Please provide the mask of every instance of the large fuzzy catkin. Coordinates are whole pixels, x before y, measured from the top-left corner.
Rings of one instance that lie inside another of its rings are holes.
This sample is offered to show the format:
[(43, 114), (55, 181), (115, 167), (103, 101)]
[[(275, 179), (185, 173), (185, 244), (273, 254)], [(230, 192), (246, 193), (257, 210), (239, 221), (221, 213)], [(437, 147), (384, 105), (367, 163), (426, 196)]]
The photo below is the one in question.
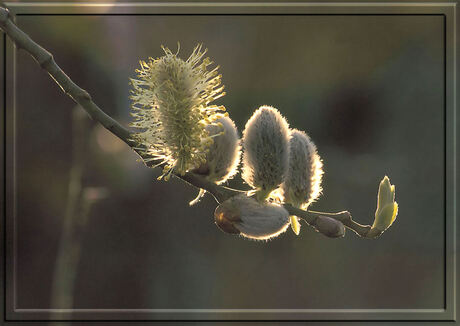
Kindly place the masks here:
[(253, 198), (249, 197), (245, 194), (241, 194), (233, 197), (225, 201), (217, 207), (214, 214), (216, 224), (225, 232), (235, 234), (239, 234), (247, 238), (259, 240), (267, 240), (275, 237), (286, 231), (289, 225), (289, 215), (286, 209), (278, 205), (266, 203), (260, 203)]
[(206, 126), (206, 129), (209, 133), (210, 137), (213, 137), (213, 143), (210, 147), (206, 157), (206, 163), (199, 169), (205, 172), (207, 179), (218, 184), (220, 184), (232, 177), (238, 172), (237, 168), (240, 160), (240, 147), (237, 129), (233, 121), (228, 117), (224, 117), (216, 120), (217, 125), (210, 125)]
[(134, 137), (139, 144), (146, 149), (146, 154), (164, 166), (163, 175), (167, 180), (173, 171), (182, 175), (191, 170), (200, 166), (205, 160), (206, 150), (212, 142), (205, 127), (224, 115), (225, 107), (210, 104), (224, 94), (220, 76), (217, 71), (218, 66), (211, 70), (207, 67), (213, 63), (209, 58), (203, 58), (207, 50), (203, 50), (201, 45), (197, 45), (187, 60), (183, 60), (167, 48), (163, 48), (165, 55), (159, 58), (140, 62), (140, 69), (136, 69), (137, 79), (131, 79), (132, 88), (132, 114), (135, 118), (131, 125), (139, 130)]
[(263, 106), (256, 110), (246, 124), (243, 136), (243, 170), (242, 177), (251, 187), (256, 189), (262, 195), (258, 198), (265, 198), (269, 193), (277, 188), (283, 181), (288, 167), (289, 151), (289, 127), (287, 122), (281, 114), (275, 108), (268, 106)]
[[(285, 202), (291, 204), (296, 207), (301, 207), (305, 209), (321, 194), (322, 167), (322, 163), (316, 149), (316, 147), (309, 137), (303, 132), (295, 129), (291, 131), (291, 137), (289, 143), (290, 150), (289, 161), (289, 167), (284, 181), (281, 187)], [(299, 219), (295, 216), (291, 216), (291, 227), (294, 233), (298, 235), (300, 231), (300, 226)]]
[(322, 189), (321, 184), (323, 172), (322, 167), (323, 165), (319, 156), (315, 145), (308, 136), (303, 132), (295, 129), (291, 131), (291, 137), (289, 143), (290, 150), (289, 159), (289, 167), (284, 181), (281, 187), (285, 202), (289, 203), (296, 207), (307, 209), (310, 204), (319, 197)]

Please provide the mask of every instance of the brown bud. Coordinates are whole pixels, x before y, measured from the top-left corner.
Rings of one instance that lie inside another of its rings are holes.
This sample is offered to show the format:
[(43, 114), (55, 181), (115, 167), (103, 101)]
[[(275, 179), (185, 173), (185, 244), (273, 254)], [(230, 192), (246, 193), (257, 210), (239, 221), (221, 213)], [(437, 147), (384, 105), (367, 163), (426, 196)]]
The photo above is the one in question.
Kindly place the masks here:
[(225, 209), (220, 205), (216, 209), (214, 213), (215, 221), (216, 225), (224, 232), (232, 234), (240, 234), (240, 232), (234, 225), (235, 222), (241, 221), (238, 217), (237, 215), (231, 215), (233, 214), (229, 211)]
[(325, 216), (320, 216), (314, 221), (313, 225), (317, 231), (329, 237), (334, 238), (343, 237), (345, 234), (345, 229), (344, 225), (341, 222), (329, 217)]

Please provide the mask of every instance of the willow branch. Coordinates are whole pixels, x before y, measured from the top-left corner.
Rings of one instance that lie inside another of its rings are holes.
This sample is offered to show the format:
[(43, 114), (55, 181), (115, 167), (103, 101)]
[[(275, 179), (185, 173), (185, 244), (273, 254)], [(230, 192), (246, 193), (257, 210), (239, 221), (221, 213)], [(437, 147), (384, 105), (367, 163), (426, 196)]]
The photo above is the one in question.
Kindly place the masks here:
[(353, 220), (351, 213), (347, 211), (343, 211), (335, 213), (319, 212), (310, 210), (306, 211), (292, 207), (287, 207), (285, 206), (291, 214), (295, 215), (304, 219), (308, 223), (314, 226), (317, 222), (317, 219), (329, 218), (337, 221), (341, 223), (346, 227), (358, 235), (362, 237), (369, 238), (376, 238), (381, 235), (381, 232), (368, 232), (372, 229), (370, 225), (363, 225)]
[(56, 63), (52, 54), (36, 43), (25, 33), (15, 25), (11, 18), (9, 10), (5, 8), (0, 8), (0, 27), (10, 38), (15, 44), (18, 49), (23, 49), (31, 55), (43, 69), (47, 71), (50, 75), (60, 87), (64, 93), (71, 97), (76, 103), (83, 107), (90, 116), (95, 120), (101, 123), (104, 127), (132, 147), (133, 142), (130, 138), (130, 132), (121, 125), (115, 120), (105, 113), (93, 102), (89, 93), (74, 83)]
[[(11, 15), (8, 9), (0, 7), (0, 27), (11, 39), (18, 49), (22, 49), (29, 53), (45, 71), (49, 74), (65, 93), (84, 109), (91, 117), (94, 120), (98, 122), (138, 153), (147, 165), (143, 148), (139, 148), (139, 144), (135, 143), (132, 132), (125, 128), (118, 122), (101, 110), (93, 101), (89, 93), (73, 82), (57, 64), (54, 59), (52, 54), (35, 42), (25, 33), (15, 25), (11, 18)], [(352, 220), (350, 213), (346, 211), (337, 213), (325, 213), (302, 210), (286, 204), (285, 207), (291, 215), (295, 215), (304, 220), (310, 225), (320, 232), (330, 237), (340, 237), (344, 235), (344, 226), (353, 231), (359, 236), (367, 238), (374, 238), (381, 234), (369, 234), (370, 225), (362, 225)], [(203, 189), (212, 194), (215, 199), (219, 203), (243, 191), (217, 185), (196, 174), (190, 172), (183, 175), (174, 175), (194, 187)]]
[(191, 172), (189, 172), (182, 176), (180, 175), (174, 175), (189, 184), (197, 188), (206, 190), (208, 192), (213, 196), (218, 203), (220, 203), (236, 195), (245, 192), (243, 191), (234, 189), (218, 185), (214, 183), (209, 181), (203, 177)]

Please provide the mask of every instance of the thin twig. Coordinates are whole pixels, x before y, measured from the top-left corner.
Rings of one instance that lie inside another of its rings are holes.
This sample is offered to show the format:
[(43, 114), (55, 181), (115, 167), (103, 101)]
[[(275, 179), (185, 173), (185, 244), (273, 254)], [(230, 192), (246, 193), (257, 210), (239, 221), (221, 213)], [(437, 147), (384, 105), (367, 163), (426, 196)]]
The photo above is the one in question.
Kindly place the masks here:
[(184, 181), (189, 184), (197, 188), (206, 190), (208, 192), (213, 195), (213, 196), (218, 203), (220, 203), (234, 196), (245, 191), (238, 190), (218, 185), (205, 179), (205, 178), (196, 174), (189, 172), (182, 176), (176, 174), (176, 176)]
[(335, 213), (330, 213), (318, 212), (309, 210), (308, 213), (312, 215), (322, 216), (326, 216), (334, 219), (339, 221), (344, 224), (344, 226), (348, 228), (354, 232), (358, 235), (362, 237), (375, 238), (381, 235), (381, 232), (373, 234), (374, 235), (369, 234), (371, 227), (370, 225), (363, 225), (353, 220), (351, 215), (348, 211), (344, 211)]
[(358, 235), (362, 237), (371, 239), (379, 237), (383, 232), (374, 229), (371, 233), (371, 225), (363, 225), (353, 220), (351, 213), (348, 211), (343, 211), (335, 213), (325, 212), (319, 212), (311, 210), (306, 211), (292, 207), (286, 207), (289, 205), (284, 205), (292, 215), (295, 215), (306, 220), (306, 222), (314, 226), (316, 218), (330, 218), (342, 223), (345, 227), (349, 229)]
[[(5, 8), (0, 8), (0, 28), (7, 34), (17, 47), (26, 51), (34, 58), (45, 71), (47, 71), (64, 92), (83, 108), (94, 120), (100, 123), (108, 130), (127, 144), (144, 159), (146, 158), (140, 145), (134, 141), (133, 133), (128, 130), (115, 120), (100, 109), (93, 101), (89, 93), (74, 83), (56, 63), (52, 54), (36, 43), (31, 38), (15, 25), (11, 18), (9, 11)], [(341, 236), (341, 224), (354, 232), (361, 237), (370, 238), (375, 238), (381, 234), (369, 234), (370, 225), (362, 225), (352, 220), (350, 213), (346, 211), (337, 213), (324, 213), (301, 210), (288, 205), (284, 205), (291, 215), (295, 215), (305, 220), (309, 224), (325, 235), (334, 237)], [(243, 191), (224, 187), (215, 184), (198, 175), (191, 173), (187, 173), (184, 175), (175, 175), (179, 178), (191, 185), (205, 190), (213, 195), (217, 202), (221, 202)], [(325, 224), (328, 227), (332, 226), (332, 229), (323, 230)], [(337, 223), (330, 223), (333, 219)]]

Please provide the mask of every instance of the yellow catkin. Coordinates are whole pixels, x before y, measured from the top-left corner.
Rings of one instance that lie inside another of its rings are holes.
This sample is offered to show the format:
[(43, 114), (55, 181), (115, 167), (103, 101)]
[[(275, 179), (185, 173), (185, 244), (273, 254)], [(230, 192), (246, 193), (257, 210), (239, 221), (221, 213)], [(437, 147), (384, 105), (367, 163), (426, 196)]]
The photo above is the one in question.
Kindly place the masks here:
[(146, 149), (145, 154), (153, 159), (158, 160), (158, 164), (167, 163), (168, 167), (164, 168), (162, 177), (167, 180), (173, 171), (182, 175), (188, 171), (197, 167), (206, 159), (206, 152), (212, 141), (206, 129), (207, 125), (214, 124), (216, 120), (224, 116), (225, 107), (221, 106), (217, 107), (211, 103), (225, 94), (221, 82), (221, 76), (217, 71), (218, 67), (208, 70), (212, 62), (209, 58), (203, 58), (207, 51), (202, 49), (202, 45), (197, 45), (187, 60), (183, 60), (167, 48), (163, 48), (165, 55), (157, 59), (150, 58), (146, 61), (140, 61), (140, 69), (136, 70), (137, 78), (131, 80), (132, 89), (131, 93), (133, 121), (131, 125), (140, 130), (136, 135), (136, 140)]

